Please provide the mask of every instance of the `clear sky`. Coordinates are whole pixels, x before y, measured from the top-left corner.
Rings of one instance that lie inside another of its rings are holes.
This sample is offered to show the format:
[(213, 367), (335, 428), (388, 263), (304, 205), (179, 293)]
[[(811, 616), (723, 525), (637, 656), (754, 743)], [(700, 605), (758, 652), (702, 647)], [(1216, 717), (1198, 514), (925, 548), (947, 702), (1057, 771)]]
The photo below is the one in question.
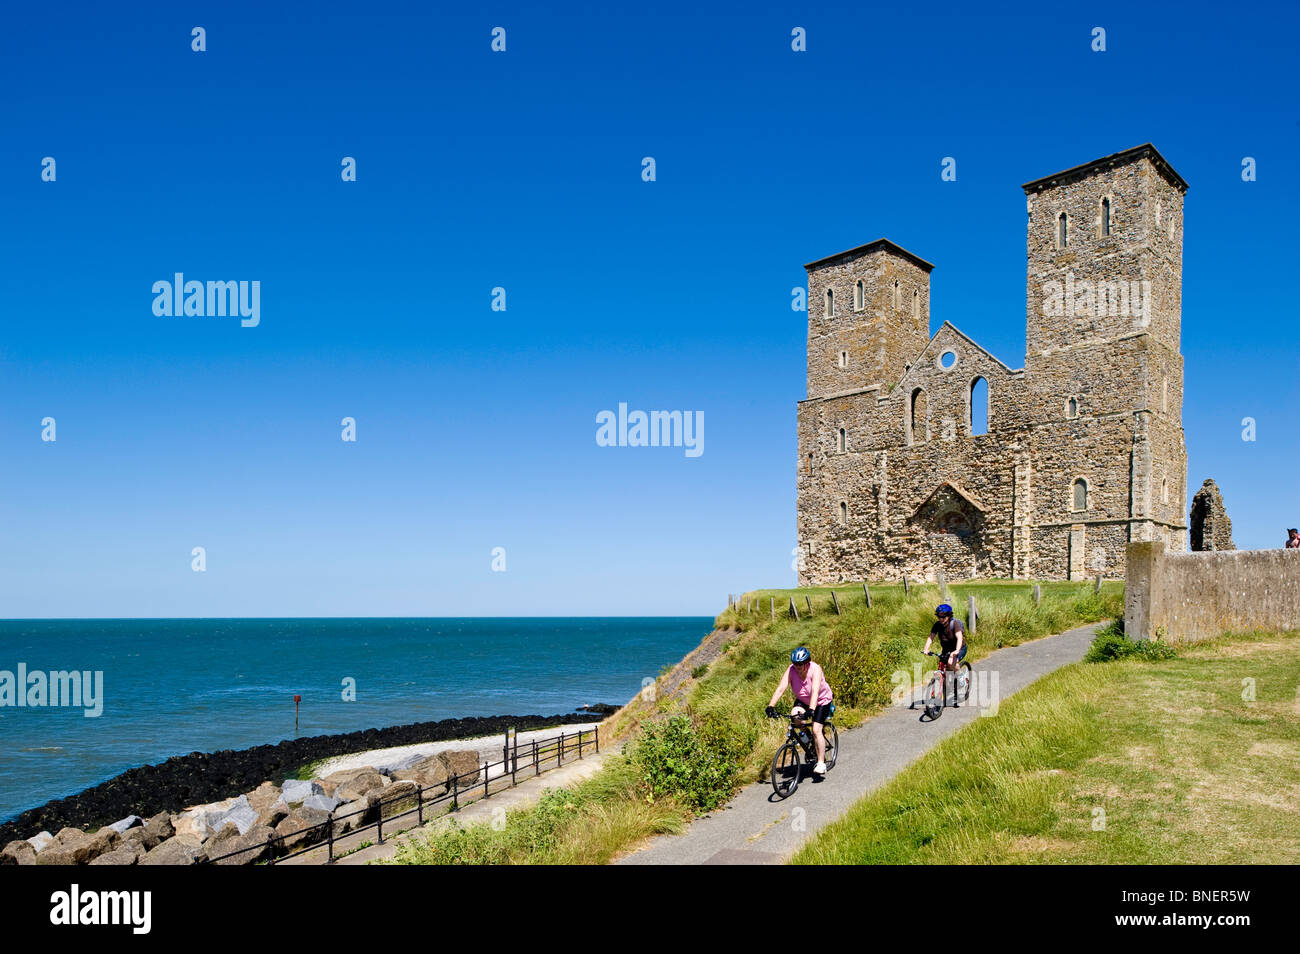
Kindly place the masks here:
[[(934, 263), (932, 331), (946, 318), (1015, 368), (1024, 360), (1025, 206), (1020, 183), (1151, 140), (1191, 185), (1185, 212), (1183, 327), (1190, 490), (1212, 475), (1221, 484), (1239, 547), (1278, 546), (1300, 517), (1295, 411), (1300, 397), (1295, 270), (1300, 113), (1295, 103), (1296, 4), (965, 4), (583, 4), (558, 12), (513, 2), (469, 12), (437, 4), (91, 3), (10, 6), (0, 30), (0, 616), (587, 615), (714, 614), (733, 590), (794, 583), (795, 402), (804, 396), (806, 317), (789, 306), (806, 262), (884, 235)], [(619, 406), (704, 412), (704, 451), (597, 446), (596, 414)], [(260, 281), (260, 319), (155, 316), (153, 285), (179, 271), (188, 279)], [(946, 156), (957, 159), (957, 182), (940, 181)], [(341, 181), (342, 158), (356, 159), (356, 182)], [(206, 29), (206, 52), (191, 50), (193, 26)], [(506, 29), (506, 52), (491, 51), (493, 27)], [(341, 440), (342, 418), (356, 419), (356, 442)], [(56, 442), (41, 441), (43, 418), (56, 419)], [(206, 573), (190, 569), (196, 546), (206, 548)], [(1240, 177), (1246, 156), (1257, 159), (1257, 182)], [(807, 51), (791, 50), (793, 28), (806, 29)], [(1095, 26), (1106, 29), (1106, 52), (1090, 49)], [(1256, 441), (1242, 441), (1242, 418), (1256, 419)], [(505, 548), (506, 572), (492, 571), (494, 547)], [(56, 181), (42, 181), (43, 158), (55, 158)], [(506, 311), (492, 310), (493, 288), (506, 289)], [(642, 181), (645, 156), (655, 158), (656, 181)]]

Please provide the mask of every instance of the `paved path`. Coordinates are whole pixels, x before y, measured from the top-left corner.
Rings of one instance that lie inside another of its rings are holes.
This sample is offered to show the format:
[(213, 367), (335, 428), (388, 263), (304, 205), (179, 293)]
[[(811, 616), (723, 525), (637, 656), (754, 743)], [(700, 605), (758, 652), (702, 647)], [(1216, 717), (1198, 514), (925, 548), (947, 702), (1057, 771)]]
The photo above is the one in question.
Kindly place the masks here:
[(771, 783), (749, 785), (724, 809), (693, 822), (683, 835), (652, 838), (647, 847), (620, 860), (619, 864), (781, 864), (822, 827), (840, 817), (864, 795), (880, 786), (947, 736), (981, 716), (976, 694), (985, 689), (984, 697), (1003, 699), (1061, 666), (1083, 659), (1098, 623), (997, 651), (973, 663), (975, 678), (970, 705), (946, 709), (934, 723), (922, 718), (923, 708), (891, 707), (853, 730), (841, 732), (839, 761), (822, 782), (806, 776), (792, 796), (777, 802)]

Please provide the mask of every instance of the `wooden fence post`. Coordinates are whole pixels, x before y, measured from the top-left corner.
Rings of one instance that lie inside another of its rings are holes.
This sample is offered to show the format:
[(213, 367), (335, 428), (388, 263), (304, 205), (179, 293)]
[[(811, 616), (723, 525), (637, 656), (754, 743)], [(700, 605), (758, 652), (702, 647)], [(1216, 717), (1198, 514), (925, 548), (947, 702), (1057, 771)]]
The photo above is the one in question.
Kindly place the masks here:
[(909, 581), (905, 573), (902, 578), (902, 581), (905, 597), (909, 594)]
[(775, 621), (774, 597), (770, 597), (770, 609), (771, 619)]
[(834, 608), (836, 615), (841, 615), (841, 612), (837, 597), (834, 590), (832, 590), (831, 593)]
[(1099, 594), (1101, 590), (1102, 584), (1102, 573), (1098, 572), (1095, 583), (1094, 588), (1094, 593)]
[(863, 588), (866, 606), (867, 608), (871, 608), (872, 604), (871, 596), (869, 590), (868, 585), (865, 581), (863, 584)]
[(809, 616), (813, 615), (813, 611), (811, 603), (810, 595), (806, 595), (806, 600), (808, 612)]
[(967, 627), (971, 635), (976, 634), (978, 614), (975, 595), (970, 595), (968, 598), (968, 623)]
[(946, 589), (946, 578), (942, 569), (938, 568), (936, 571), (936, 577), (939, 589), (941, 600), (947, 602), (948, 596)]
[(792, 596), (791, 598), (790, 596), (788, 613), (797, 621), (799, 620), (799, 616)]

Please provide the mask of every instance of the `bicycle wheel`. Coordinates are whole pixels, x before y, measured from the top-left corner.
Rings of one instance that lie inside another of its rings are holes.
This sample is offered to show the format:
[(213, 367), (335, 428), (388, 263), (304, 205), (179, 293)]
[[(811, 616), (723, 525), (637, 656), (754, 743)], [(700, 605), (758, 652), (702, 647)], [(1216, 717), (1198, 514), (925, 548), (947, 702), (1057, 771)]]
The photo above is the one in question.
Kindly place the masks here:
[(957, 671), (956, 688), (957, 701), (966, 702), (970, 694), (972, 679), (973, 678), (970, 664), (962, 660)]
[(794, 793), (800, 781), (801, 761), (799, 746), (792, 742), (785, 742), (773, 757), (771, 772), (771, 781), (777, 797), (783, 799)]
[(925, 711), (931, 720), (937, 719), (942, 713), (944, 701), (943, 691), (944, 673), (936, 671), (930, 677), (925, 689), (924, 700)]
[(829, 721), (823, 724), (823, 734), (825, 742), (825, 764), (828, 771), (833, 768), (837, 760), (838, 754), (838, 734), (836, 728), (832, 722)]

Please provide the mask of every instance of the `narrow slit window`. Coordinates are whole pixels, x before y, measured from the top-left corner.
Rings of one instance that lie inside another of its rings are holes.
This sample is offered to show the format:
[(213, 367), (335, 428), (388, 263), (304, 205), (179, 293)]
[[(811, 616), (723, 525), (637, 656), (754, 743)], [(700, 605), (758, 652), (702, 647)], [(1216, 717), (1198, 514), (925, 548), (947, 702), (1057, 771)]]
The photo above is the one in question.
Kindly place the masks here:
[(1101, 236), (1105, 237), (1111, 235), (1111, 205), (1109, 197), (1106, 197), (1101, 200), (1101, 228), (1100, 232)]
[(913, 291), (912, 307), (914, 320), (915, 319), (919, 320), (920, 316), (920, 310), (919, 293), (918, 289)]
[(846, 429), (840, 428), (838, 432), (838, 449), (841, 453), (846, 451)]
[(840, 521), (841, 525), (846, 526), (848, 525), (848, 512), (847, 503), (842, 501), (840, 504)]
[(861, 310), (864, 306), (864, 288), (862, 280), (858, 280), (855, 284), (854, 289), (854, 309)]
[(1068, 243), (1068, 225), (1066, 213), (1062, 212), (1058, 217), (1057, 224), (1057, 239), (1059, 248), (1065, 248)]
[(1086, 481), (1082, 478), (1077, 478), (1073, 484), (1073, 509), (1076, 511), (1083, 511), (1087, 509), (1087, 500), (1088, 490)]
[(827, 289), (825, 295), (825, 314), (828, 318), (834, 316), (834, 291), (831, 289)]

